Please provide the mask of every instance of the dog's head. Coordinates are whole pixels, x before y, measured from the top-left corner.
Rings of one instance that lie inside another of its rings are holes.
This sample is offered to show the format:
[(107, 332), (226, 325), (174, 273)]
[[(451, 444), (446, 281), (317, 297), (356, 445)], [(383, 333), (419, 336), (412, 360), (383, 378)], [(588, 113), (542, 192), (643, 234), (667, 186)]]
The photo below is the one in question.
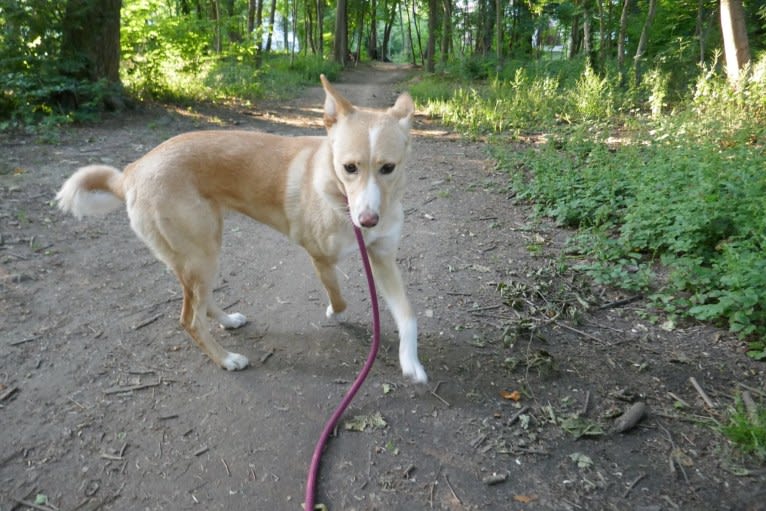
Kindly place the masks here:
[(371, 228), (376, 226), (392, 205), (400, 201), (405, 180), (404, 165), (410, 146), (410, 130), (414, 109), (412, 98), (406, 93), (402, 94), (391, 108), (381, 111), (357, 108), (337, 92), (322, 74), (321, 80), (326, 93), (324, 108), (324, 122), (327, 129), (332, 151), (334, 173), (343, 186), (353, 223), (359, 227)]

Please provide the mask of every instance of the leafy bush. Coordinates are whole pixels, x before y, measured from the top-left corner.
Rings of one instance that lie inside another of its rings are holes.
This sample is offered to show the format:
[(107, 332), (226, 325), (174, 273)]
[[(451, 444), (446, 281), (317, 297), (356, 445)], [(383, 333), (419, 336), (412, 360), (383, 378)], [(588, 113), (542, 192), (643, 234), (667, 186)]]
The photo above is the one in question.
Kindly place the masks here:
[[(766, 137), (766, 56), (734, 88), (712, 68), (702, 70), (694, 89), (667, 114), (665, 109), (669, 91), (669, 75), (658, 70), (646, 73), (643, 85), (622, 91), (609, 75), (601, 77), (586, 67), (575, 82), (565, 87), (547, 74), (533, 75), (518, 69), (513, 78), (472, 87), (458, 86), (449, 99), (429, 99), (425, 108), (467, 133), (503, 132), (543, 127), (549, 131), (542, 146), (519, 148), (500, 143), (492, 149), (502, 168), (506, 168), (519, 199), (533, 201), (538, 213), (554, 218), (560, 224), (580, 230), (572, 239), (572, 249), (586, 256), (587, 262), (579, 267), (600, 282), (632, 289), (654, 290), (655, 303), (670, 312), (721, 323), (744, 338), (757, 337), (766, 340), (766, 257), (766, 173), (763, 166)], [(658, 262), (667, 270), (659, 276), (652, 273)]]

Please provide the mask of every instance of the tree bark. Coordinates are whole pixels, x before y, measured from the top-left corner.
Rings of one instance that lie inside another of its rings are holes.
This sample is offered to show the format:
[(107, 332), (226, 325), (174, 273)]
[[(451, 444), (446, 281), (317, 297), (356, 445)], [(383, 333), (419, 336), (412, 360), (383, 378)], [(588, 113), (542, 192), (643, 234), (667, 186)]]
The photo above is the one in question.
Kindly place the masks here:
[(453, 11), (452, 4), (452, 0), (443, 0), (444, 14), (442, 19), (441, 58), (441, 63), (446, 64), (452, 49), (452, 15)]
[(743, 6), (741, 0), (721, 0), (720, 7), (721, 24), (728, 80), (732, 83), (738, 82), (742, 68), (750, 61), (749, 43), (748, 39)]
[(619, 72), (624, 75), (625, 47), (625, 43), (627, 27), (627, 21), (631, 0), (624, 0), (620, 20), (617, 45), (617, 60)]
[(333, 48), (333, 60), (343, 66), (345, 66), (348, 52), (348, 45), (347, 32), (348, 28), (347, 19), (347, 0), (338, 0), (337, 3), (335, 25), (335, 38)]
[(270, 8), (268, 32), (266, 46), (265, 50), (267, 53), (270, 52), (272, 43), (273, 29), (275, 19), (276, 5), (276, 0), (272, 0)]
[(435, 46), (437, 19), (437, 0), (428, 0), (428, 27), (427, 52), (426, 71), (432, 73), (435, 71)]
[(377, 0), (370, 0), (370, 28), (367, 52), (368, 56), (371, 60), (379, 60), (377, 34)]
[(636, 79), (636, 84), (640, 83), (642, 71), (641, 65), (648, 46), (648, 34), (656, 14), (657, 0), (650, 0), (649, 3), (647, 17), (643, 26), (637, 49), (634, 59), (634, 67)]
[(499, 70), (502, 66), (504, 45), (503, 38), (503, 0), (496, 0), (495, 10), (496, 18), (495, 22), (496, 34), (496, 53), (497, 67)]
[(94, 82), (104, 79), (111, 84), (120, 84), (119, 70), (120, 56), (120, 18), (121, 0), (67, 0), (64, 17), (61, 50), (61, 61), (68, 64), (77, 63), (76, 70), (70, 74), (76, 78)]
[(316, 3), (317, 14), (316, 41), (316, 46), (319, 58), (323, 58), (324, 41), (323, 36), (324, 7), (324, 0), (317, 0)]

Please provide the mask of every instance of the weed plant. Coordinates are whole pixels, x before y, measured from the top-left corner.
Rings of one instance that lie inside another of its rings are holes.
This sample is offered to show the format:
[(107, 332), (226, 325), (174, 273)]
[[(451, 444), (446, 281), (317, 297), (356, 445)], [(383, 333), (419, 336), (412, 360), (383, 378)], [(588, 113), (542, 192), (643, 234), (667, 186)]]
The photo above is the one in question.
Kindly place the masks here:
[[(472, 85), (449, 82), (454, 92), (447, 98), (444, 88), (429, 97), (429, 82), (422, 81), (415, 95), (429, 112), (470, 135), (497, 134), (493, 152), (520, 198), (534, 203), (538, 212), (576, 230), (570, 249), (583, 255), (587, 262), (579, 267), (604, 284), (649, 292), (657, 305), (674, 315), (683, 315), (724, 325), (745, 339), (766, 339), (766, 164), (766, 56), (733, 88), (715, 68), (703, 69), (690, 91), (671, 91), (669, 75), (657, 69), (646, 73), (642, 84), (621, 88), (616, 74), (599, 75), (584, 66), (577, 77), (557, 75), (549, 69), (515, 70), (513, 77), (499, 77)], [(542, 145), (511, 148), (506, 142), (508, 133), (543, 132), (545, 141)]]

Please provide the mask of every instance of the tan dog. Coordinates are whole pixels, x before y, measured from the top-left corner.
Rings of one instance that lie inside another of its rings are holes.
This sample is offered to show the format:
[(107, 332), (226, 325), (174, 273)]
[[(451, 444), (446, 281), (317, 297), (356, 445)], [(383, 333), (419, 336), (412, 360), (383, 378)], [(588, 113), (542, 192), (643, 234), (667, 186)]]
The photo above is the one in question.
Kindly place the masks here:
[(402, 94), (388, 111), (378, 111), (356, 108), (336, 91), (322, 75), (321, 80), (326, 93), (324, 114), (327, 137), (285, 137), (247, 131), (208, 131), (188, 133), (173, 137), (121, 171), (100, 164), (81, 168), (66, 181), (56, 197), (60, 208), (77, 216), (104, 214), (126, 203), (131, 226), (141, 240), (174, 272), (183, 287), (182, 325), (196, 343), (217, 365), (229, 370), (243, 369), (249, 362), (245, 356), (227, 351), (211, 336), (207, 316), (214, 318), (225, 328), (238, 328), (247, 322), (241, 313), (227, 314), (212, 302), (212, 288), (218, 269), (224, 210), (236, 210), (285, 234), (308, 252), (329, 298), (327, 317), (336, 317), (347, 308), (339, 288), (335, 267), (338, 260), (356, 249), (351, 221), (363, 230), (377, 285), (394, 316), (400, 337), (399, 357), (403, 375), (419, 383), (428, 380), (417, 355), (417, 325), (395, 259), (403, 223), (402, 197), (405, 187), (404, 163), (410, 148), (409, 134), (414, 106), (409, 94)]

